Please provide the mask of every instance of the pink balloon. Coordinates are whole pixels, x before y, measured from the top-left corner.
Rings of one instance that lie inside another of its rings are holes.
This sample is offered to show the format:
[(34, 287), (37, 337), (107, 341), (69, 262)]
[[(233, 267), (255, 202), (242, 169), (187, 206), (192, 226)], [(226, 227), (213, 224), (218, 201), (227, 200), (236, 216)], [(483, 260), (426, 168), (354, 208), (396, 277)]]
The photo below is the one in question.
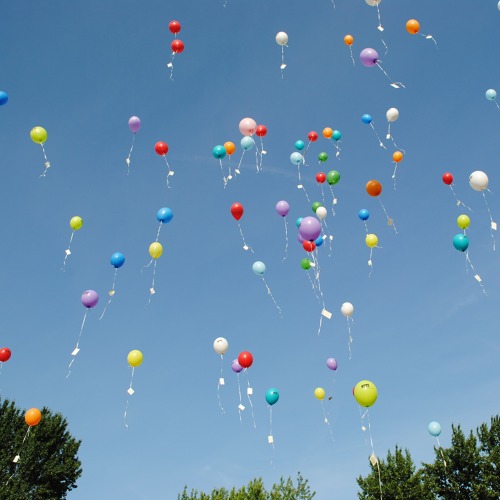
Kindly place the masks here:
[(87, 308), (92, 308), (98, 303), (99, 297), (96, 291), (92, 290), (87, 290), (82, 294), (81, 301), (83, 305)]
[(251, 136), (256, 132), (257, 124), (252, 118), (245, 118), (240, 121), (239, 125), (239, 129), (243, 136)]
[(379, 59), (379, 56), (376, 50), (371, 48), (366, 48), (361, 51), (360, 56), (360, 60), (363, 65), (367, 67), (371, 67), (376, 65)]
[(132, 116), (129, 120), (128, 122), (130, 130), (135, 134), (136, 133), (139, 131), (141, 125), (141, 121), (139, 117), (135, 116)]

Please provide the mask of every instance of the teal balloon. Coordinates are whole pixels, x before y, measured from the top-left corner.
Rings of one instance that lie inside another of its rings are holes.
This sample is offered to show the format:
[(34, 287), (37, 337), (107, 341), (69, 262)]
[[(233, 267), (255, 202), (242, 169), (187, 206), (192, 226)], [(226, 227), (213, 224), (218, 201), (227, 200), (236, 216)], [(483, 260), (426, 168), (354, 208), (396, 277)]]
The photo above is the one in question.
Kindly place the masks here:
[(221, 159), (225, 157), (226, 155), (226, 150), (223, 145), (218, 145), (214, 147), (212, 152), (213, 156), (217, 159)]
[(494, 101), (496, 98), (497, 94), (495, 90), (493, 89), (489, 89), (485, 92), (485, 96), (487, 100)]
[(342, 135), (340, 131), (338, 130), (334, 130), (332, 135), (332, 139), (335, 141), (337, 141), (341, 139)]
[(441, 425), (437, 422), (434, 421), (434, 422), (429, 423), (428, 428), (429, 433), (434, 437), (438, 437), (441, 433)]
[(333, 185), (338, 183), (340, 179), (340, 173), (337, 171), (333, 170), (327, 173), (327, 180), (328, 184)]
[(241, 140), (241, 142), (240, 143), (243, 150), (247, 151), (253, 148), (255, 144), (254, 140), (249, 136), (244, 136)]
[(456, 249), (462, 252), (466, 251), (469, 245), (469, 240), (467, 236), (463, 234), (457, 234), (453, 239), (453, 244), (455, 248)]
[(266, 392), (265, 398), (267, 403), (272, 406), (273, 405), (279, 400), (279, 393), (277, 389), (275, 388), (269, 388)]
[(295, 148), (300, 151), (304, 149), (305, 148), (305, 144), (304, 141), (300, 140), (297, 140), (295, 143)]
[(265, 264), (264, 263), (260, 261), (257, 261), (253, 263), (252, 269), (255, 275), (259, 276), (263, 276), (265, 272), (266, 268)]
[(304, 217), (299, 217), (296, 221), (296, 226), (299, 227), (300, 227), (301, 222), (303, 218)]
[(299, 165), (304, 162), (304, 158), (303, 157), (300, 153), (296, 152), (295, 152), (290, 155), (290, 159), (291, 163), (295, 165)]

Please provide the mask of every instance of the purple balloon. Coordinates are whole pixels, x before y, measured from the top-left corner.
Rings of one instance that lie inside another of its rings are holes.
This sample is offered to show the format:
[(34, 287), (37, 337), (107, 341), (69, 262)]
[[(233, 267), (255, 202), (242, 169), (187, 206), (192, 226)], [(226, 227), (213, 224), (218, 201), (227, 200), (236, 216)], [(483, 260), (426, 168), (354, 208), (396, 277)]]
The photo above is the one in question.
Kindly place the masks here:
[(361, 51), (360, 56), (360, 60), (363, 65), (367, 67), (371, 67), (376, 65), (379, 59), (379, 56), (376, 50), (371, 48), (366, 48)]
[(301, 244), (305, 241), (303, 237), (299, 234), (301, 233), (297, 233), (297, 239), (300, 244)]
[(326, 363), (327, 367), (331, 370), (336, 370), (338, 366), (337, 361), (334, 359), (336, 358), (328, 358)]
[(303, 239), (309, 241), (313, 241), (317, 239), (321, 233), (321, 224), (319, 220), (311, 216), (303, 218), (300, 224), (299, 229), (299, 233)]
[(290, 209), (289, 203), (283, 200), (277, 203), (276, 208), (277, 213), (283, 217), (284, 217), (289, 213)]
[(139, 131), (141, 125), (141, 121), (139, 117), (135, 116), (132, 116), (129, 120), (128, 122), (130, 130), (135, 134), (136, 133)]
[(240, 373), (243, 369), (243, 368), (239, 363), (237, 359), (234, 359), (232, 362), (231, 366), (232, 370), (236, 373)]
[(88, 308), (92, 308), (98, 303), (99, 297), (96, 291), (92, 290), (87, 290), (82, 294), (81, 301), (84, 306)]

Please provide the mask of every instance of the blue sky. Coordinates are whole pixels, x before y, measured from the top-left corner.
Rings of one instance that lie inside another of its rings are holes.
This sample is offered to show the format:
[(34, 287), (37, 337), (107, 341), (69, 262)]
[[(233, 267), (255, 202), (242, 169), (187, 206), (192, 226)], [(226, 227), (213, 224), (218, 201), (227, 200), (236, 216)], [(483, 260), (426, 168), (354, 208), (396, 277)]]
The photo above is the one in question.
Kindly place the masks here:
[[(488, 88), (500, 90), (498, 10), (494, 0), (459, 8), (449, 2), (384, 0), (380, 5), (384, 33), (378, 32), (377, 10), (358, 0), (276, 2), (228, 0), (169, 2), (53, 2), (3, 5), (1, 21), (0, 88), (9, 94), (9, 103), (0, 108), (0, 207), (2, 231), (0, 342), (14, 353), (0, 375), (1, 394), (25, 408), (47, 406), (66, 415), (72, 433), (83, 442), (80, 451), (84, 473), (70, 498), (173, 499), (186, 485), (200, 490), (239, 486), (261, 475), (268, 486), (301, 470), (321, 500), (355, 498), (357, 475), (367, 473), (371, 447), (351, 391), (358, 380), (369, 379), (378, 386), (379, 399), (369, 412), (376, 454), (383, 456), (397, 444), (410, 449), (416, 462), (432, 460), (434, 440), (426, 430), (433, 419), (442, 424), (441, 443), (449, 445), (451, 422), (471, 429), (498, 412), (498, 356), (499, 248), (494, 252), (489, 218), (482, 195), (469, 188), (468, 175), (475, 170), (487, 172), (490, 182), (486, 197), (494, 219), (500, 218), (497, 166), (500, 110), (483, 96)], [(326, 244), (318, 252), (325, 306), (333, 315), (317, 334), (321, 308), (299, 263), (307, 254), (297, 242), (296, 218), (313, 215), (289, 158), (297, 139), (306, 140), (309, 130), (319, 131), (320, 139), (310, 147), (301, 178), (311, 201), (322, 201), (314, 175), (319, 171), (339, 170), (336, 215), (325, 219), (334, 238), (331, 252)], [(244, 156), (240, 176), (225, 189), (211, 148), (230, 140), (237, 144), (233, 167), (241, 156), (239, 120), (249, 116), (268, 127), (262, 171), (256, 172), (254, 151)], [(457, 196), (471, 209), (469, 257), (483, 280), (486, 296), (452, 243), (461, 209), (440, 178), (445, 171), (453, 172)], [(254, 365), (240, 376), (242, 391), (250, 380), (256, 429), (247, 404), (240, 424), (238, 388), (230, 363), (244, 349), (253, 353)], [(175, 218), (159, 234), (164, 251), (156, 266), (155, 294), (148, 305), (151, 282), (148, 247), (156, 239), (158, 208), (171, 207)], [(386, 111), (393, 106), (401, 113), (391, 132), (406, 154), (398, 169), (396, 191), (392, 188), (392, 145), (386, 139)], [(88, 315), (71, 378), (65, 378), (84, 313), (79, 296), (89, 288), (100, 293), (100, 302)], [(362, 67), (358, 55), (364, 47), (375, 47), (388, 74), (407, 88), (395, 90), (379, 69)], [(141, 349), (145, 359), (134, 375), (135, 394), (129, 399), (126, 429), (123, 416), (131, 374), (125, 358), (131, 349)], [(369, 229), (379, 237), (370, 278), (364, 226), (356, 215), (361, 208), (370, 209)], [(371, 178), (383, 183), (382, 202), (396, 223), (398, 235), (389, 227), (379, 204), (363, 190)], [(172, 19), (180, 20), (185, 51), (174, 58), (173, 82), (169, 70)], [(219, 390), (225, 414), (221, 414), (216, 393), (221, 363), (211, 344), (221, 335), (230, 343), (222, 365), (226, 385)], [(28, 134), (38, 124), (48, 131), (46, 151), (52, 166), (43, 180), (43, 154)], [(114, 276), (109, 257), (118, 250), (127, 257), (117, 273), (117, 294), (99, 321)], [(280, 390), (280, 400), (273, 408), (274, 449), (268, 444), (269, 410), (263, 397), (270, 386)], [(243, 250), (238, 227), (228, 210), (235, 201), (246, 207), (240, 225), (255, 254)], [(349, 361), (347, 324), (339, 309), (346, 300), (354, 304), (352, 357)], [(73, 215), (82, 216), (85, 225), (74, 236), (65, 272), (61, 270)], [(267, 265), (264, 277), (284, 314), (280, 315), (251, 266), (258, 259)], [(128, 176), (125, 162), (132, 136), (127, 123), (132, 114), (141, 118)], [(341, 160), (320, 132), (325, 126), (342, 131)], [(157, 140), (169, 143), (168, 163), (175, 172), (167, 189), (165, 163), (153, 150)], [(407, 33), (404, 25), (409, 18), (419, 19), (422, 33), (433, 35), (439, 44)], [(279, 200), (289, 201), (287, 259), (283, 222), (274, 209)], [(320, 385), (332, 399), (324, 401), (334, 440), (312, 391)], [(274, 38), (280, 30), (289, 34), (283, 79), (280, 72), (281, 51)], [(380, 148), (371, 128), (360, 120), (368, 112), (388, 149)], [(342, 37), (353, 34), (354, 68)], [(336, 357), (340, 368), (333, 374), (325, 365), (327, 357)], [(321, 168), (315, 159), (322, 150), (330, 159)]]

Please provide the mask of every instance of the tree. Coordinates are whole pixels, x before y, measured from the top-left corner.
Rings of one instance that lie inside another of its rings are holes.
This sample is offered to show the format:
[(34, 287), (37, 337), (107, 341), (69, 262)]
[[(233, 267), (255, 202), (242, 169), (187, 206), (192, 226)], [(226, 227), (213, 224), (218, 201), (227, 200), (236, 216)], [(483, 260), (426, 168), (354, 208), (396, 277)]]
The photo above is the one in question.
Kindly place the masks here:
[(297, 478), (297, 486), (294, 486), (293, 482), (290, 477), (285, 481), (282, 477), (279, 483), (275, 483), (269, 493), (265, 489), (264, 484), (261, 478), (251, 480), (246, 487), (244, 486), (237, 490), (233, 487), (230, 492), (224, 488), (214, 488), (210, 494), (200, 493), (193, 489), (189, 495), (186, 485), (181, 495), (180, 493), (177, 500), (311, 500), (315, 496), (315, 492), (311, 492), (307, 480), (304, 480), (299, 471)]
[[(67, 430), (67, 420), (59, 413), (53, 414), (49, 409), (44, 407), (41, 411), (42, 419), (39, 424), (29, 429), (24, 420), (24, 412), (15, 406), (14, 402), (3, 400), (0, 409), (0, 499), (5, 500), (65, 499), (68, 491), (77, 487), (76, 480), (81, 476), (82, 470), (77, 454), (81, 442), (74, 439)], [(17, 463), (13, 461), (17, 454), (20, 458)]]

